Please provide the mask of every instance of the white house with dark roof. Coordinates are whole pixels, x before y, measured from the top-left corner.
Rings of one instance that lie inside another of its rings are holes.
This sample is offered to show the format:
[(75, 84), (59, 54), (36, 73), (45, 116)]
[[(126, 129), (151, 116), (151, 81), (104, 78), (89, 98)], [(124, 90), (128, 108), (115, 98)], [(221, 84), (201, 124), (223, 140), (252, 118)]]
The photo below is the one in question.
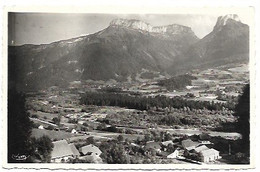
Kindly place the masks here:
[(73, 158), (73, 151), (72, 151), (70, 146), (69, 145), (66, 140), (61, 140), (53, 142), (54, 147), (53, 148), (52, 152), (51, 153), (51, 162), (60, 162), (65, 161), (65, 162), (69, 160), (67, 159)]

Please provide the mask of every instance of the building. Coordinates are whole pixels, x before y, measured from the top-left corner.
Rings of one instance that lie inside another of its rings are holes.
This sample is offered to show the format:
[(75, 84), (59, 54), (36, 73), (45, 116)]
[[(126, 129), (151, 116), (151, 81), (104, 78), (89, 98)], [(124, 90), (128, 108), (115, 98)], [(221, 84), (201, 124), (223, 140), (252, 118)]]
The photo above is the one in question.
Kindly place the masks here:
[(77, 134), (78, 133), (76, 129), (72, 129), (71, 133), (73, 134)]
[(187, 140), (183, 140), (181, 143), (181, 144), (184, 149), (189, 151), (196, 148), (199, 144), (198, 142), (195, 142), (190, 139), (186, 139)]
[(177, 149), (175, 149), (175, 151), (167, 156), (167, 158), (172, 159), (174, 159), (178, 157), (179, 155), (179, 150)]
[(69, 145), (66, 140), (61, 140), (53, 142), (54, 147), (53, 148), (53, 149), (51, 153), (51, 162), (65, 162), (69, 160), (71, 158), (73, 158), (73, 151), (72, 151), (70, 146)]
[(197, 153), (201, 153), (199, 152), (210, 149), (208, 147), (204, 145), (201, 145), (197, 147), (193, 150)]
[(202, 162), (208, 162), (213, 161), (217, 159), (219, 159), (222, 157), (219, 155), (219, 151), (216, 150), (212, 148), (213, 149), (210, 149), (204, 150), (200, 152), (200, 158)]
[(37, 128), (39, 129), (43, 129), (45, 128), (41, 125)]
[(69, 144), (71, 151), (72, 149), (73, 154), (73, 158), (78, 158), (80, 155), (79, 151), (77, 149), (73, 143), (72, 143), (70, 144)]
[(83, 155), (91, 155), (100, 156), (102, 152), (101, 151), (99, 148), (92, 144), (89, 145), (85, 146), (84, 146), (79, 149), (79, 152)]

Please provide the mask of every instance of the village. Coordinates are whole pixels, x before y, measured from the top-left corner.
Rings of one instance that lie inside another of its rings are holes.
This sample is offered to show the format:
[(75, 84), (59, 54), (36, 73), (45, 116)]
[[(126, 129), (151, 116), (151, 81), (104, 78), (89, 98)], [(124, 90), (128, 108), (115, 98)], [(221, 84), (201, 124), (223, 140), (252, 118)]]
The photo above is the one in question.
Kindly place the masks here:
[[(30, 118), (33, 124), (32, 136), (36, 138), (47, 136), (51, 139), (54, 147), (51, 153), (51, 162), (58, 163), (120, 163), (115, 160), (109, 159), (110, 154), (119, 154), (124, 163), (167, 163), (180, 164), (184, 163), (205, 164), (225, 164), (231, 161), (232, 153), (236, 152), (236, 148), (237, 140), (241, 139), (240, 133), (218, 131), (217, 128), (223, 124), (228, 123), (232, 124), (237, 120), (233, 113), (229, 108), (218, 110), (196, 109), (190, 109), (189, 107), (179, 108), (168, 107), (164, 108), (152, 107), (146, 110), (131, 109), (125, 107), (88, 105), (82, 104), (80, 99), (82, 94), (87, 91), (96, 92), (104, 91), (109, 92), (117, 92), (132, 96), (137, 93), (141, 96), (153, 98), (156, 94), (165, 95), (171, 98), (171, 94), (189, 100), (191, 99), (199, 101), (212, 101), (209, 94), (214, 94), (214, 101), (231, 101), (226, 96), (226, 100), (217, 100), (216, 91), (221, 91), (222, 96), (231, 94), (235, 98), (239, 95), (244, 84), (247, 73), (237, 70), (241, 73), (234, 75), (240, 78), (240, 82), (231, 88), (230, 82), (234, 82), (234, 79), (229, 81), (223, 79), (216, 84), (211, 84), (207, 81), (199, 79), (192, 81), (193, 86), (187, 86), (184, 91), (177, 90), (170, 93), (165, 88), (161, 88), (153, 81), (147, 81), (138, 86), (138, 84), (122, 84), (111, 82), (107, 83), (101, 82), (92, 82), (88, 81), (84, 84), (74, 81), (68, 89), (64, 89), (54, 86), (46, 90), (28, 93), (27, 104), (26, 104)], [(216, 76), (220, 76), (220, 70), (209, 70), (201, 72), (197, 72), (196, 77), (200, 75), (211, 77)], [(111, 148), (112, 144), (119, 148)], [(195, 96), (187, 96), (188, 93)]]

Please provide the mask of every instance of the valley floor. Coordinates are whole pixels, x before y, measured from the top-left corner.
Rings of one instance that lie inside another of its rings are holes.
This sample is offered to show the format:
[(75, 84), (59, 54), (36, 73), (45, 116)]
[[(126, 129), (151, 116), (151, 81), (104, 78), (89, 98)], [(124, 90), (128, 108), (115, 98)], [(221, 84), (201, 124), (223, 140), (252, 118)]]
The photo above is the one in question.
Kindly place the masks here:
[[(193, 109), (188, 107), (180, 108), (169, 108), (151, 107), (145, 110), (129, 109), (124, 107), (112, 106), (102, 106), (96, 105), (82, 104), (81, 97), (86, 91), (97, 92), (105, 88), (120, 88), (120, 94), (125, 94), (130, 95), (134, 93), (141, 97), (153, 98), (159, 95), (173, 98), (177, 96), (186, 100), (201, 101), (208, 101), (216, 103), (234, 103), (241, 93), (243, 85), (248, 82), (248, 70), (243, 70), (247, 65), (240, 65), (240, 66), (216, 68), (203, 71), (193, 71), (193, 75), (198, 78), (192, 81), (192, 85), (188, 86), (182, 90), (178, 90), (168, 91), (164, 88), (159, 88), (155, 81), (150, 80), (143, 83), (121, 84), (109, 85), (93, 83), (85, 83), (85, 85), (73, 85), (68, 89), (63, 89), (56, 87), (52, 87), (47, 90), (27, 94), (27, 106), (31, 121), (33, 121), (32, 137), (38, 138), (46, 134), (53, 142), (64, 140), (75, 145), (79, 152), (82, 147), (92, 144), (99, 148), (102, 153), (100, 156), (103, 163), (114, 163), (108, 157), (112, 150), (116, 152), (126, 160), (122, 163), (159, 163), (188, 164), (192, 161), (182, 160), (179, 156), (191, 157), (196, 155), (200, 163), (199, 153), (192, 153), (181, 143), (185, 140), (190, 139), (195, 143), (195, 147), (205, 145), (210, 149), (217, 150), (222, 157), (220, 160), (216, 158), (212, 161), (205, 163), (212, 164), (223, 164), (231, 162), (223, 159), (228, 154), (230, 145), (236, 146), (241, 138), (240, 134), (235, 132), (233, 127), (237, 119), (234, 115), (234, 111), (227, 108), (222, 108), (221, 110)], [(85, 157), (84, 153), (80, 152), (80, 156), (74, 157), (66, 162), (79, 162), (94, 163), (101, 162), (94, 159), (83, 159), (79, 157)], [(169, 155), (175, 152), (177, 149), (179, 155), (169, 159)], [(118, 149), (112, 148), (114, 144)], [(152, 143), (155, 147), (148, 146)], [(236, 153), (235, 147), (232, 153)], [(164, 142), (170, 143), (165, 146)]]

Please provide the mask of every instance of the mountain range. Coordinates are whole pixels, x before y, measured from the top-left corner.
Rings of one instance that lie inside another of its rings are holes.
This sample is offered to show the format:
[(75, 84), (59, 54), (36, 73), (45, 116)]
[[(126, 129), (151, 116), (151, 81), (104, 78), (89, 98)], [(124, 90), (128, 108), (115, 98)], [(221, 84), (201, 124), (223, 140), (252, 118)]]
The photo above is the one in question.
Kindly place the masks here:
[(8, 75), (9, 87), (14, 87), (18, 90), (37, 90), (46, 88), (55, 85), (67, 85), (70, 81), (89, 80), (106, 80), (113, 79), (119, 81), (126, 81), (129, 77), (134, 80), (137, 73), (140, 73), (144, 69), (172, 75), (179, 73), (186, 72), (194, 68), (206, 67), (210, 67), (223, 64), (243, 61), (248, 63), (249, 49), (249, 26), (241, 22), (237, 15), (233, 14), (219, 17), (212, 32), (201, 39), (197, 37), (190, 27), (175, 24), (164, 26), (153, 26), (145, 22), (138, 20), (114, 19), (107, 28), (96, 33), (71, 39), (54, 42), (49, 44), (35, 45), (28, 44), (20, 46), (8, 46)]

